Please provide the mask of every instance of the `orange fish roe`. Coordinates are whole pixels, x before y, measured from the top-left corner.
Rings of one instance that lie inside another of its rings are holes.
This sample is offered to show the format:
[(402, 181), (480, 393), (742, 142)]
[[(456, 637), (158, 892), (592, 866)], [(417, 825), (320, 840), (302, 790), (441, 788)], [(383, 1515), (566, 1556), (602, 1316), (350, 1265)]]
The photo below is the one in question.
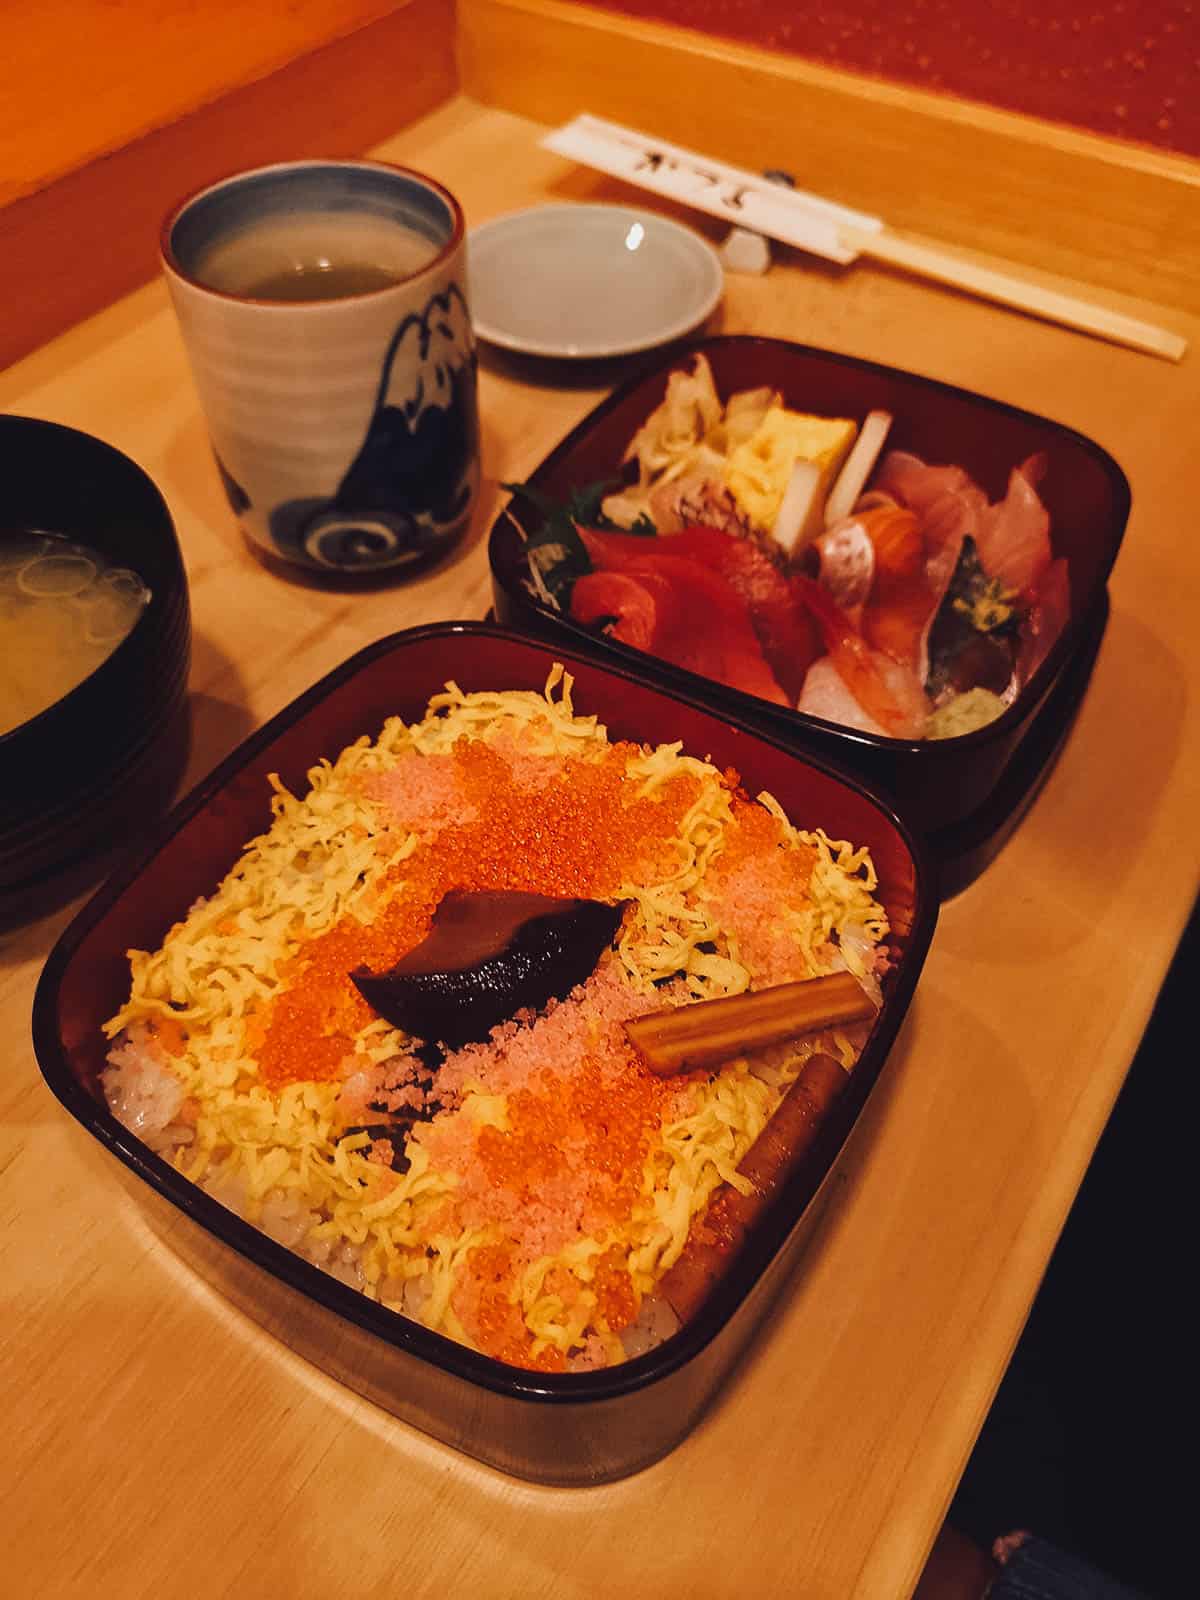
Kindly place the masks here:
[[(467, 1112), (420, 1126), (414, 1133), (436, 1166), (459, 1180), (438, 1229), (452, 1234), (480, 1227), (501, 1228), (511, 1245), (511, 1256), (480, 1258), (510, 1304), (515, 1300), (520, 1273), (534, 1262), (583, 1238), (596, 1237), (626, 1222), (640, 1192), (645, 1161), (660, 1125), (676, 1116), (691, 1094), (687, 1081), (654, 1078), (640, 1067), (620, 1023), (626, 1017), (657, 1006), (663, 997), (634, 995), (611, 963), (603, 964), (578, 994), (552, 1007), (529, 1027), (505, 1026), (485, 1045), (468, 1046), (448, 1058), (435, 1081), (440, 1094), (474, 1081), (507, 1098), (507, 1127), (477, 1126)], [(637, 1316), (636, 1294), (618, 1248), (601, 1258), (593, 1288), (610, 1329), (617, 1332)], [(471, 1337), (484, 1352), (500, 1356), (501, 1343), (511, 1352), (512, 1326), (472, 1326)], [(542, 1292), (559, 1294), (567, 1308), (577, 1303), (582, 1286), (571, 1274), (558, 1273)], [(482, 1290), (477, 1286), (453, 1304), (465, 1328)], [(523, 1356), (501, 1356), (522, 1365), (531, 1365), (531, 1343)]]
[[(330, 983), (319, 965), (306, 970), (302, 984), (278, 996), (272, 1003), (271, 1016), (258, 1056), (260, 1079), (273, 1091), (297, 1081), (327, 1082), (342, 1077), (342, 1063), (352, 1049), (352, 1037), (336, 1027), (327, 1032), (340, 991), (344, 986), (341, 971)], [(362, 1021), (368, 1021), (371, 1013), (367, 1008)]]
[(550, 1372), (565, 1370), (565, 1358), (555, 1346), (549, 1345), (535, 1355), (533, 1349), (534, 1338), (524, 1321), (520, 1306), (509, 1296), (514, 1279), (512, 1248), (504, 1244), (489, 1244), (477, 1247), (468, 1253), (465, 1272), (461, 1273), (451, 1298), (452, 1306), (464, 1330), (481, 1351), (509, 1364)]
[[(511, 1093), (508, 1099), (508, 1131), (485, 1125), (477, 1137), (477, 1154), (484, 1181), (482, 1194), (498, 1188), (516, 1196), (523, 1211), (548, 1214), (541, 1227), (551, 1229), (559, 1191), (570, 1190), (571, 1212), (584, 1233), (595, 1234), (627, 1217), (640, 1186), (642, 1167), (652, 1134), (661, 1124), (664, 1104), (673, 1096), (674, 1086), (632, 1067), (614, 1079), (593, 1060), (584, 1059), (567, 1078), (545, 1069), (537, 1086)], [(570, 1231), (565, 1226), (560, 1240), (547, 1231), (540, 1244), (551, 1251), (565, 1243)], [(547, 1195), (557, 1197), (547, 1206)]]
[(637, 1317), (639, 1308), (632, 1281), (620, 1251), (612, 1248), (597, 1260), (593, 1288), (597, 1295), (597, 1313), (607, 1324), (610, 1330), (616, 1332), (632, 1323)]
[(507, 889), (570, 897), (612, 897), (622, 881), (637, 870), (641, 848), (658, 848), (677, 831), (679, 822), (698, 793), (698, 782), (688, 773), (673, 778), (652, 797), (631, 800), (625, 767), (638, 748), (628, 743), (612, 745), (598, 762), (564, 758), (560, 777), (532, 789), (514, 782), (510, 766), (501, 755), (480, 741), (459, 740), (454, 750), (465, 798), (476, 806), (482, 818), (477, 825), (447, 828), (436, 839), (441, 888)]
[(778, 923), (777, 906), (794, 901), (806, 891), (817, 856), (813, 847), (783, 848), (784, 838), (779, 820), (764, 808), (735, 795), (732, 805), (735, 826), (726, 831), (724, 850), (709, 869), (703, 893), (726, 932), (736, 941), (743, 961), (755, 971), (758, 984), (763, 986), (801, 979), (809, 975), (807, 964), (793, 937)]
[(274, 1092), (295, 1081), (327, 1081), (339, 1078), (354, 1036), (374, 1015), (348, 977), (352, 969), (387, 970), (426, 936), (435, 907), (448, 889), (509, 889), (565, 897), (613, 898), (622, 882), (647, 869), (667, 847), (699, 789), (690, 773), (674, 777), (651, 797), (631, 800), (625, 769), (637, 746), (613, 744), (598, 762), (563, 758), (558, 776), (548, 783), (540, 766), (528, 784), (515, 781), (513, 767), (485, 742), (463, 738), (453, 746), (453, 784), (444, 757), (403, 756), (395, 772), (374, 780), (369, 789), (387, 807), (418, 791), (418, 774), (410, 779), (408, 765), (439, 762), (431, 806), (442, 816), (458, 816), (389, 873), (380, 898), (395, 890), (369, 925), (348, 917), (307, 945), (284, 980), (288, 987), (273, 1000), (258, 1058), (260, 1079)]
[(153, 1032), (158, 1042), (167, 1053), (176, 1058), (182, 1057), (186, 1050), (188, 1034), (183, 1024), (173, 1017), (159, 1017), (155, 1022)]

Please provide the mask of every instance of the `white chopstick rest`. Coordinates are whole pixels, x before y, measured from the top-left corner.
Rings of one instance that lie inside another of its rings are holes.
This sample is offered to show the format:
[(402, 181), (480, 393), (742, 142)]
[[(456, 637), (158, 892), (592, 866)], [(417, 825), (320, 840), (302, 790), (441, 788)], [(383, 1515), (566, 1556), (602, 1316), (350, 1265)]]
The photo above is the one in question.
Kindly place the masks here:
[(761, 276), (767, 272), (771, 264), (770, 245), (763, 235), (741, 227), (734, 227), (721, 246), (719, 252), (726, 271), (748, 275)]

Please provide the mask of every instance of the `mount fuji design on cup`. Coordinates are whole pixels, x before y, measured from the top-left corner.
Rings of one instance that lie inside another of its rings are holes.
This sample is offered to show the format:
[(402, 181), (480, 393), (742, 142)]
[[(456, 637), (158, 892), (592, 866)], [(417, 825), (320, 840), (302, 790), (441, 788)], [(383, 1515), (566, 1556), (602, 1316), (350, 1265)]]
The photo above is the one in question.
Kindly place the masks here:
[(458, 203), (433, 179), (375, 162), (303, 162), (260, 169), (212, 186), (176, 208), (164, 226), (162, 257), (227, 497), (249, 540), (269, 554), (315, 571), (368, 574), (422, 562), (452, 545), (467, 528), (478, 492), (479, 460), (475, 348), (464, 288), (464, 228)]
[[(456, 282), (443, 293), (434, 295), (421, 314), (407, 315), (387, 348), (374, 410), (361, 446), (331, 499), (299, 499), (275, 505), (268, 517), (272, 541), (280, 551), (327, 567), (348, 568), (388, 565), (439, 546), (469, 515), (477, 478), (478, 432), (475, 397), (475, 363), (467, 305)], [(248, 507), (248, 496), (235, 484), (232, 488)], [(233, 482), (225, 471), (227, 491)]]

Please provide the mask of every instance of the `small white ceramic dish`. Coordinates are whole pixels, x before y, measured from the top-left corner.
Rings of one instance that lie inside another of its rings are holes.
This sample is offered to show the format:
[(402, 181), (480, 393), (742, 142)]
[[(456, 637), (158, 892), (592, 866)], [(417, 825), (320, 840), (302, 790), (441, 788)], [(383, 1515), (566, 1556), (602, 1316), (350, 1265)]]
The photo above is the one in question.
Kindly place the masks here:
[(649, 349), (690, 332), (706, 319), (722, 297), (723, 272), (715, 249), (690, 229), (652, 212), (608, 204), (553, 204), (503, 216), (471, 230), (468, 242), (469, 300), (476, 336), (505, 349), (541, 356), (578, 359), (607, 357)]

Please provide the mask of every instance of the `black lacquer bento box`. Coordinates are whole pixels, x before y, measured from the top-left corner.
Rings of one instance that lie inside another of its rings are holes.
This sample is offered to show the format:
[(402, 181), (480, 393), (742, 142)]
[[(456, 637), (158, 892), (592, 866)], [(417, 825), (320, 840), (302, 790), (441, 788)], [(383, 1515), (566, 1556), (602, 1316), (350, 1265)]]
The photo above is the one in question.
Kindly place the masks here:
[(624, 451), (636, 430), (663, 398), (669, 376), (704, 352), (720, 396), (763, 385), (774, 386), (791, 409), (858, 419), (879, 408), (895, 417), (885, 448), (912, 452), (930, 463), (960, 465), (995, 501), (1004, 495), (1010, 470), (1036, 452), (1046, 455), (1046, 472), (1037, 488), (1050, 514), (1053, 554), (1068, 559), (1071, 619), (1047, 657), (1002, 716), (986, 727), (951, 739), (912, 742), (855, 730), (755, 698), (616, 642), (541, 603), (529, 589), (522, 531), (534, 532), (540, 516), (529, 502), (516, 496), (492, 526), (489, 543), (495, 618), (503, 624), (571, 643), (641, 669), (802, 749), (846, 764), (888, 795), (927, 842), (939, 867), (943, 898), (963, 888), (987, 865), (1011, 833), (1051, 767), (1085, 691), (1108, 617), (1107, 581), (1120, 547), (1130, 507), (1129, 485), (1120, 467), (1102, 447), (1064, 425), (978, 394), (905, 371), (769, 337), (734, 335), (701, 339), (674, 347), (616, 389), (557, 446), (527, 481), (530, 487), (557, 502), (586, 485), (619, 478)]
[[(923, 845), (862, 782), (619, 664), (477, 622), (422, 627), (384, 639), (351, 658), (250, 738), (157, 827), (140, 858), (118, 871), (75, 918), (51, 954), (38, 984), (32, 1021), (37, 1058), (50, 1089), (77, 1121), (114, 1156), (131, 1192), (179, 1253), (254, 1319), (311, 1362), (399, 1417), (463, 1452), (518, 1477), (561, 1485), (597, 1483), (625, 1475), (661, 1457), (684, 1438), (734, 1367), (798, 1258), (819, 1208), (816, 1198), (880, 1074), (908, 1006), (932, 936), (937, 899)], [(858, 1064), (816, 1144), (779, 1190), (706, 1306), (673, 1337), (636, 1360), (597, 1372), (549, 1376), (507, 1366), (444, 1338), (374, 1303), (268, 1238), (184, 1179), (109, 1114), (97, 1083), (106, 1047), (100, 1028), (128, 996), (127, 949), (153, 948), (196, 898), (211, 893), (248, 841), (270, 823), (268, 773), (276, 772), (293, 791), (304, 792), (306, 771), (365, 733), (374, 737), (388, 715), (417, 719), (450, 678), (466, 690), (542, 689), (556, 660), (574, 676), (576, 710), (599, 715), (612, 737), (652, 743), (682, 740), (685, 749), (739, 771), (748, 793), (770, 789), (796, 821), (871, 847), (891, 925), (895, 964), (885, 981), (885, 1002)]]

